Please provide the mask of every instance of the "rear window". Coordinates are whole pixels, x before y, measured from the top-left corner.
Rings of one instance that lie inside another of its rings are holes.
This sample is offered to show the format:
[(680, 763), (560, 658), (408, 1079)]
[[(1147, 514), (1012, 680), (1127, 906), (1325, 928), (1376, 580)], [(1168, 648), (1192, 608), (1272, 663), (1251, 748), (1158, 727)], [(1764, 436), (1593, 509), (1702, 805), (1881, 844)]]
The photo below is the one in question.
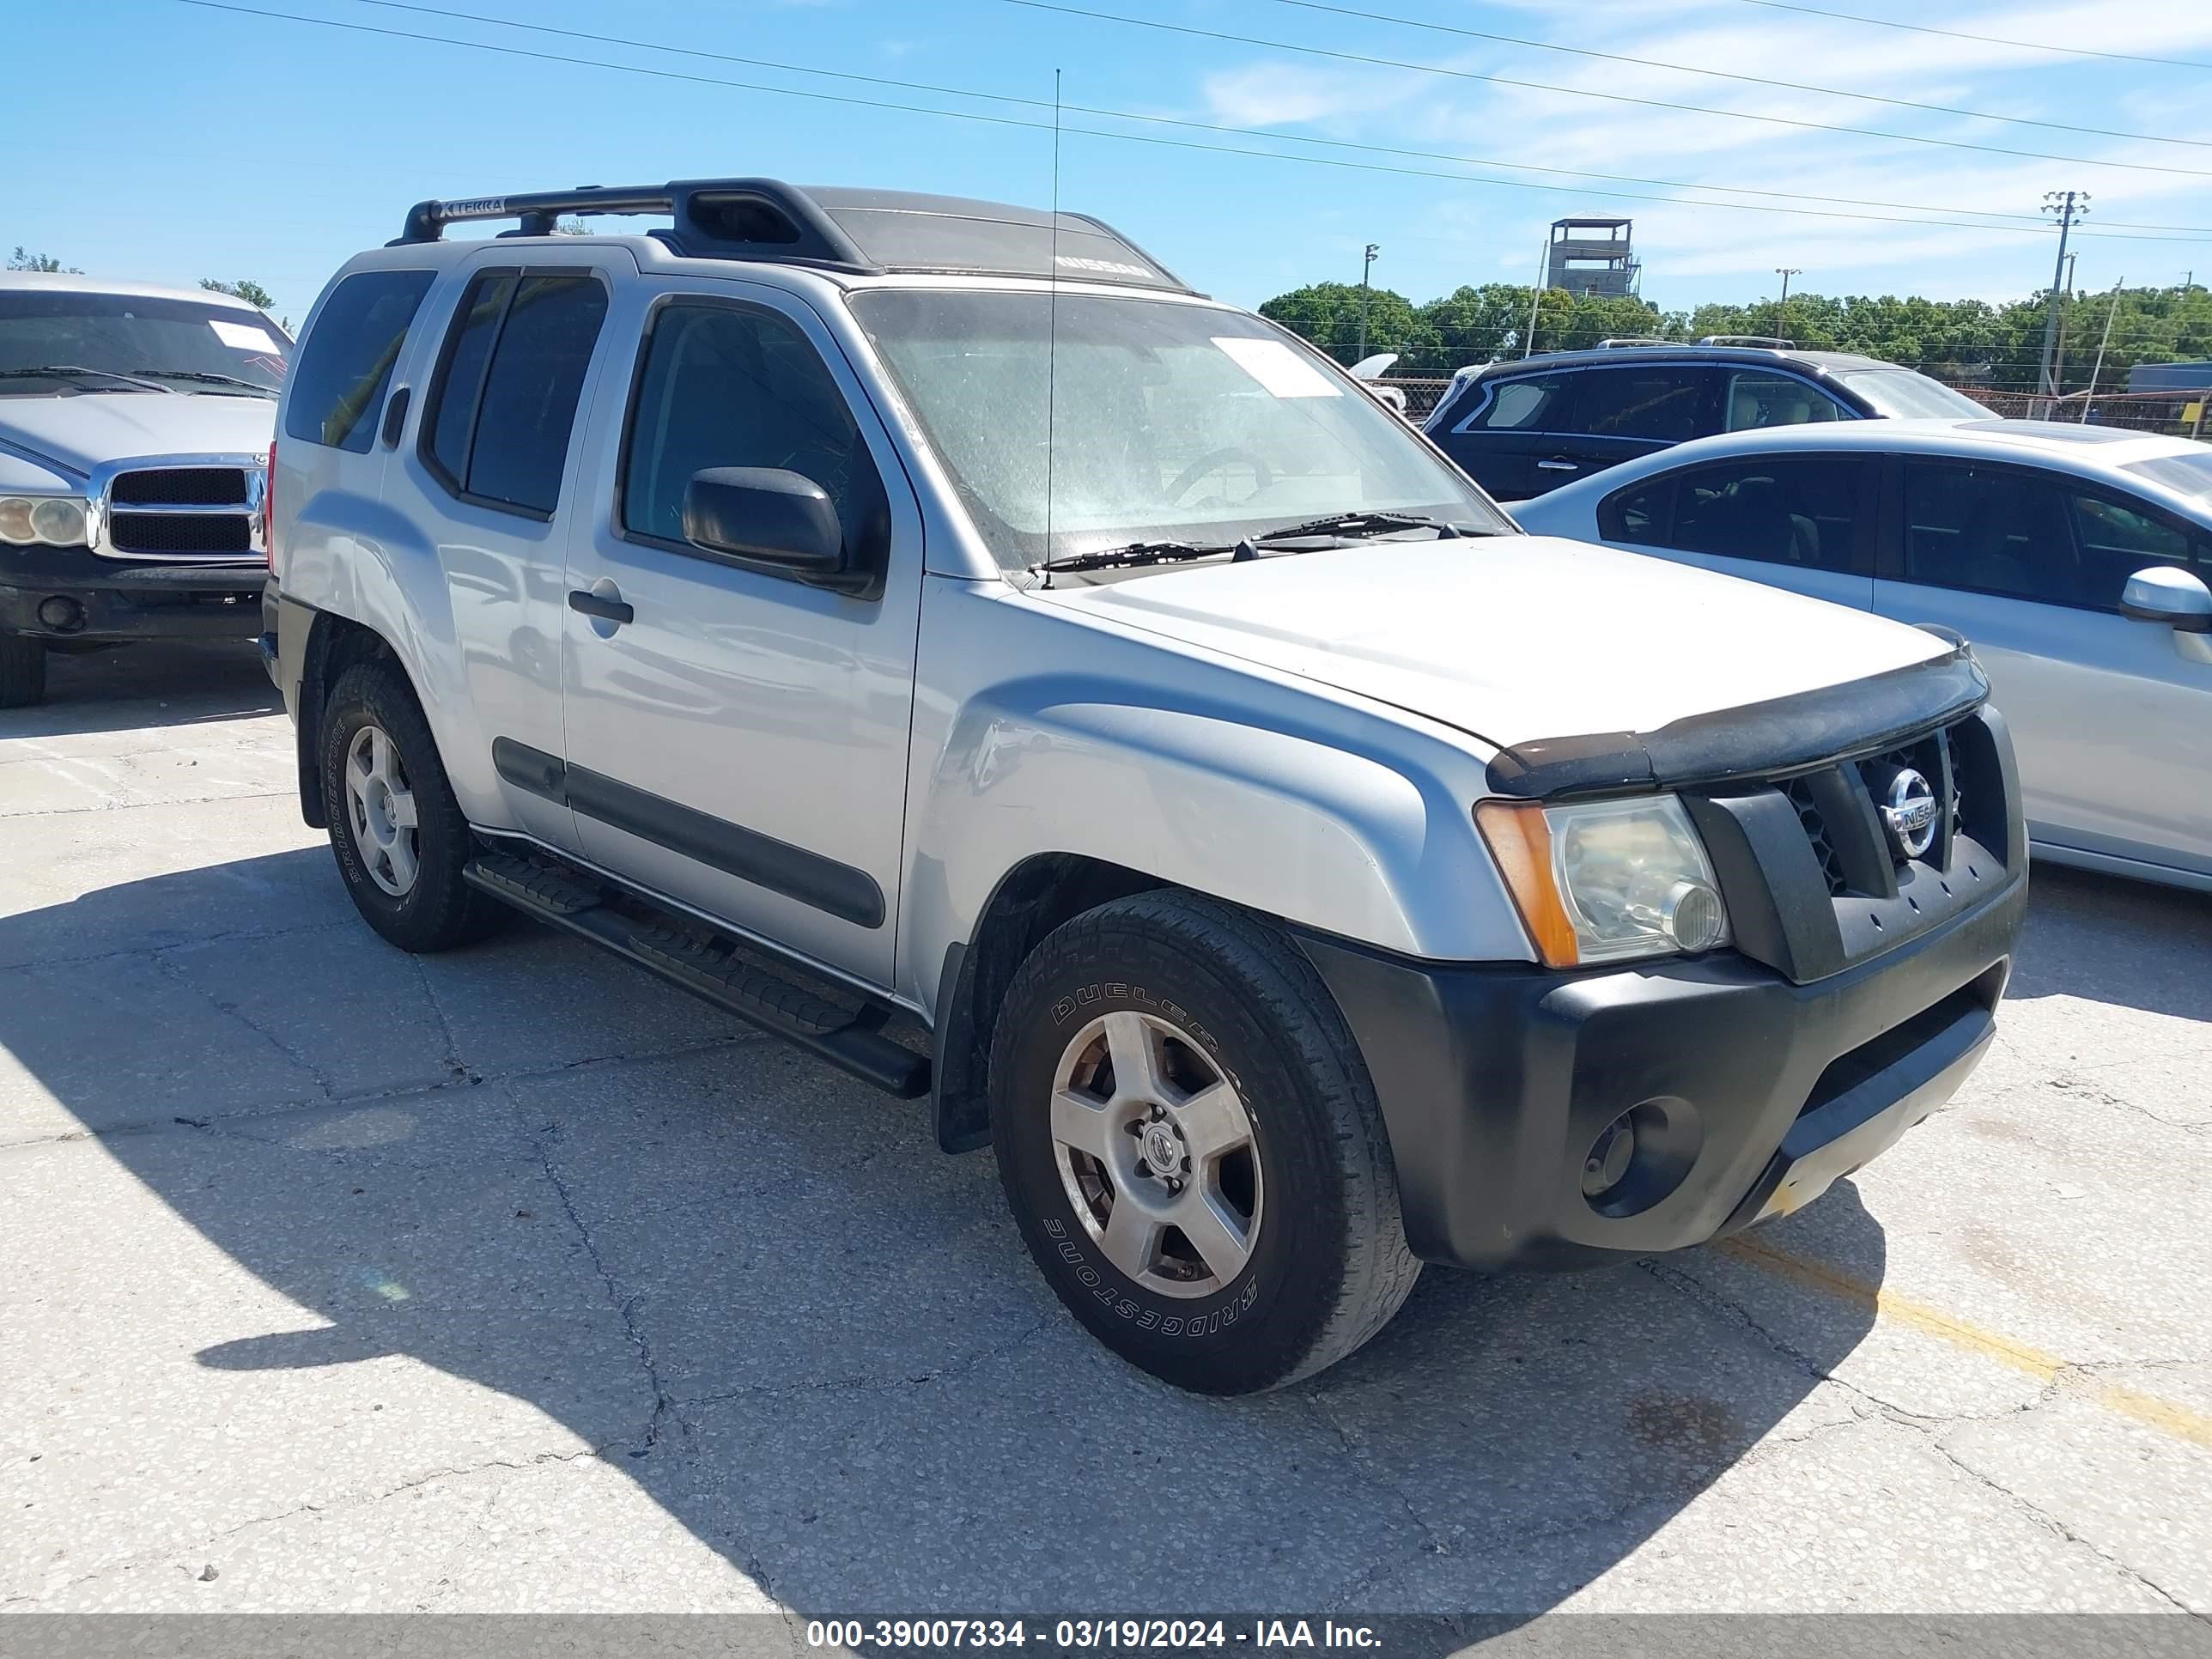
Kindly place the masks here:
[(550, 518), (557, 504), (580, 392), (607, 308), (606, 289), (589, 270), (480, 271), (461, 301), (432, 398), (422, 449), (427, 465), (452, 492), (478, 504), (540, 519)]
[(385, 392), (415, 312), (434, 277), (432, 270), (365, 270), (343, 279), (327, 299), (301, 348), (291, 379), (283, 428), (288, 437), (362, 453), (370, 448)]
[(1575, 408), (1576, 430), (1594, 435), (1678, 442), (1698, 435), (1708, 377), (1702, 370), (1680, 368), (1606, 369), (1584, 372)]

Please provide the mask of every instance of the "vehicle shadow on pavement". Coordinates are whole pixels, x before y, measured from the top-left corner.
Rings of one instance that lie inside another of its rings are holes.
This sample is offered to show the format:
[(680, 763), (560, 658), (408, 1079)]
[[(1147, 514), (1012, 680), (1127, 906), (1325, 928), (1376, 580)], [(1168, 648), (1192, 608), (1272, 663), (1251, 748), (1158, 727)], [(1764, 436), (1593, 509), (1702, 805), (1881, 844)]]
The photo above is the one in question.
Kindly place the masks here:
[(2124, 1006), (2150, 1013), (2212, 1023), (2212, 894), (2160, 886), (2039, 862), (2031, 872), (2032, 896), (2017, 969), (2006, 993), (2008, 1000), (2063, 995)]
[[(173, 1212), (120, 1238), (63, 1200), (39, 1224), (47, 1249), (100, 1264), (40, 1316), (77, 1371), (85, 1445), (48, 1454), (94, 1459), (128, 1411), (132, 1464), (155, 1468), (149, 1547), (221, 1554), (223, 1592), (246, 1605), (299, 1605), (287, 1559), (380, 1559), (481, 1482), (501, 1481), (501, 1520), (412, 1582), (379, 1573), (402, 1605), (475, 1605), (521, 1549), (558, 1550), (605, 1470), (626, 1479), (774, 1601), (798, 1613), (1409, 1611), (1534, 1614), (1617, 1565), (1724, 1474), (1757, 1480), (1757, 1448), (1856, 1420), (1850, 1393), (1822, 1382), (1869, 1333), (1869, 1306), (1811, 1297), (1770, 1329), (1719, 1250), (1594, 1274), (1486, 1279), (1432, 1269), (1380, 1338), (1319, 1379), (1259, 1399), (1181, 1395), (1115, 1361), (1062, 1311), (1024, 1257), (987, 1157), (940, 1156), (919, 1105), (894, 1103), (628, 969), (526, 926), (452, 957), (410, 960), (355, 924), (319, 848), (117, 885), (1, 922), (0, 1036), (51, 1114), (0, 1126), (58, 1158), (84, 1134)], [(1761, 1237), (1880, 1284), (1883, 1234), (1848, 1183)], [(596, 1535), (563, 1583), (571, 1605), (636, 1604), (657, 1565)], [(492, 1390), (535, 1413), (429, 1386), (396, 1357)], [(176, 943), (178, 924), (222, 911), (233, 929)], [(140, 1330), (102, 1299), (127, 1291), (161, 1321)], [(134, 1008), (90, 1043), (82, 1009)], [(293, 1305), (209, 1262), (201, 1239)], [(119, 1178), (79, 1151), (82, 1182)], [(1663, 1583), (1663, 1551), (1638, 1569)]]
[(267, 715), (282, 710), (281, 700), (253, 641), (157, 641), (79, 653), (49, 653), (47, 696), (43, 703), (0, 713), (0, 737), (42, 737), (211, 723)]

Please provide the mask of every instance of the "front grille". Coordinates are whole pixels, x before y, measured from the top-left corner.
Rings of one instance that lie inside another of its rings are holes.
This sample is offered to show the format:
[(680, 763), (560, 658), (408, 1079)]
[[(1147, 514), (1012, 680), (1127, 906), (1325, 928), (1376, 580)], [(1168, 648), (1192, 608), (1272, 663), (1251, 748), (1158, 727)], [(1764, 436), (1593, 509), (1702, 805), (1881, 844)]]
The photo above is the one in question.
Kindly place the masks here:
[(1798, 817), (1810, 846), (1820, 862), (1831, 897), (1842, 895), (1847, 885), (1842, 863), (1827, 834), (1824, 819), (1808, 779), (1797, 778), (1784, 785), (1784, 793)]
[(242, 514), (137, 513), (120, 509), (109, 515), (108, 544), (117, 552), (147, 555), (183, 554), (248, 556), (251, 552), (249, 519)]
[(242, 469), (233, 467), (182, 467), (130, 471), (117, 475), (110, 489), (111, 502), (118, 508), (137, 506), (246, 506), (248, 499), (246, 474)]

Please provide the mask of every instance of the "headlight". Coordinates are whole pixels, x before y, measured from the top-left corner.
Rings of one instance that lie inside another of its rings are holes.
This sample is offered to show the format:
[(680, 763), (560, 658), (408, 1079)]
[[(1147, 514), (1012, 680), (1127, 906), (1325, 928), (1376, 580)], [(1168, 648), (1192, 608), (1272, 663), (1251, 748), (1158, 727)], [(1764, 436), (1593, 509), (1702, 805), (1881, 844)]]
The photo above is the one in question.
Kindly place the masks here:
[(1729, 939), (1728, 919), (1710, 861), (1679, 798), (1663, 795), (1546, 807), (1493, 800), (1480, 803), (1475, 817), (1542, 958), (1553, 967), (1570, 967), (1676, 952), (1695, 953), (1718, 946)]
[(86, 539), (87, 510), (82, 500), (66, 496), (20, 497), (0, 497), (0, 542), (20, 545), (44, 543), (59, 547), (82, 544)]

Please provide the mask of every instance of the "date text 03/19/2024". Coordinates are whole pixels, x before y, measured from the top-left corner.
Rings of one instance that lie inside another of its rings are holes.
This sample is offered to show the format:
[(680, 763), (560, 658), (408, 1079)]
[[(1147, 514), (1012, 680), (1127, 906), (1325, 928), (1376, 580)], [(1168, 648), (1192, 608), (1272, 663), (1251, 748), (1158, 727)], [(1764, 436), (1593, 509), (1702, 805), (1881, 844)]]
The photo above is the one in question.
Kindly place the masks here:
[(1046, 1621), (1016, 1619), (933, 1618), (811, 1620), (805, 1628), (809, 1647), (909, 1650), (1025, 1648), (1032, 1644), (1052, 1650), (1159, 1650), (1243, 1647), (1257, 1650), (1308, 1648), (1372, 1650), (1381, 1645), (1378, 1633), (1369, 1626), (1297, 1618), (1261, 1618), (1234, 1622), (1223, 1619), (1077, 1618)]

